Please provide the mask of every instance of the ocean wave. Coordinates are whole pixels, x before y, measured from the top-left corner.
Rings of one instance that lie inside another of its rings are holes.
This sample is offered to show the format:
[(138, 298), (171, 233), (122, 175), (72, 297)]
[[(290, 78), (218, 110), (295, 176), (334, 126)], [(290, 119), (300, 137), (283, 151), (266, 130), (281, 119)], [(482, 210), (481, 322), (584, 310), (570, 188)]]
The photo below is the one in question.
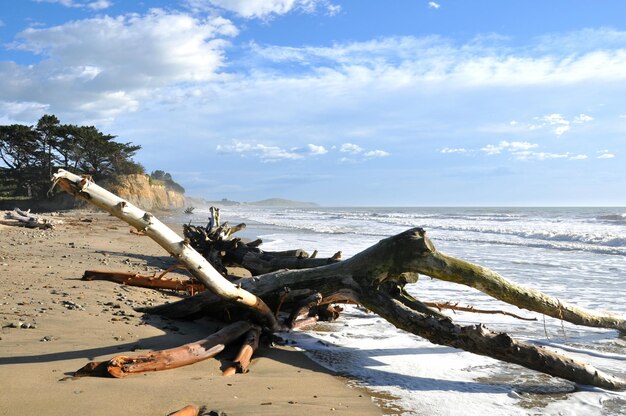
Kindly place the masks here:
[(580, 243), (592, 245), (598, 245), (619, 248), (626, 248), (626, 235), (615, 234), (610, 232), (592, 232), (587, 229), (579, 230), (567, 231), (544, 229), (508, 229), (485, 226), (478, 227), (472, 226), (465, 226), (433, 225), (428, 228), (446, 231), (478, 233), (484, 235), (497, 235), (518, 237), (528, 240), (543, 240), (555, 242), (570, 243)]
[(626, 213), (621, 213), (623, 214), (617, 214), (601, 215), (595, 218), (598, 220), (610, 223), (615, 223), (626, 224)]
[(296, 232), (301, 232), (340, 235), (361, 235), (369, 237), (384, 238), (414, 227), (422, 227), (438, 240), (448, 240), (452, 241), (464, 239), (481, 244), (500, 244), (537, 247), (562, 250), (579, 250), (610, 254), (626, 254), (626, 228), (620, 221), (626, 222), (626, 214), (605, 213), (572, 211), (568, 215), (563, 211), (548, 210), (544, 212), (537, 209), (521, 212), (483, 210), (478, 212), (426, 212), (416, 209), (400, 209), (396, 210), (384, 209), (322, 209), (304, 210), (300, 209), (274, 210), (247, 210), (234, 213), (238, 220), (249, 221)]
[[(386, 226), (359, 225), (342, 223), (300, 223), (289, 221), (273, 221), (269, 219), (266, 221), (273, 225), (297, 230), (328, 234), (356, 234), (379, 237), (386, 237), (409, 228), (418, 227), (424, 228), (428, 231), (440, 231), (444, 233), (469, 233), (481, 235), (485, 238), (474, 238), (474, 241), (490, 242), (493, 235), (515, 237), (527, 240), (537, 240), (566, 243), (579, 243), (596, 246), (605, 246), (618, 249), (626, 247), (626, 235), (617, 234), (609, 232), (591, 232), (588, 227), (578, 230), (566, 231), (550, 229), (541, 229), (529, 228), (525, 229), (512, 227), (506, 228), (490, 225), (441, 224), (421, 222), (416, 224), (398, 223), (387, 223)], [(567, 226), (559, 228), (571, 228)]]
[(516, 247), (522, 247), (546, 249), (562, 251), (580, 251), (598, 254), (619, 255), (626, 256), (626, 247), (613, 247), (585, 244), (563, 244), (547, 242), (519, 241), (487, 239), (457, 238), (446, 238), (445, 241), (454, 241), (468, 243), (472, 243), (496, 245)]

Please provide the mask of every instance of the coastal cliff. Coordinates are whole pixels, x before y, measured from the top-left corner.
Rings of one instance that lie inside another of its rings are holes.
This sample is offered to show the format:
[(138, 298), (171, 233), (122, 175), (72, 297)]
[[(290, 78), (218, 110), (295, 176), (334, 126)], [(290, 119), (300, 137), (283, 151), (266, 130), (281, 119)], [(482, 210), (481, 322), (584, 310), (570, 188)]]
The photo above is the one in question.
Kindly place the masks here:
[(183, 208), (185, 205), (185, 199), (184, 194), (178, 191), (171, 189), (161, 181), (150, 179), (149, 175), (139, 174), (125, 175), (118, 177), (116, 183), (110, 185), (106, 185), (110, 191), (125, 199), (131, 203), (145, 210), (167, 210)]

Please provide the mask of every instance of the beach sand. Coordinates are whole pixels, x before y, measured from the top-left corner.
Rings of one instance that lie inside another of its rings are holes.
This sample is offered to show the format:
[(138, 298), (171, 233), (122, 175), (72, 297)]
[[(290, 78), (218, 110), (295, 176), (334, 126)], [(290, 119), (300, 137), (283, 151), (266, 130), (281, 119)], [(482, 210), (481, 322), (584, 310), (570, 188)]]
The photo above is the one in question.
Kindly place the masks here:
[[(349, 386), (347, 380), (333, 374), (312, 362), (301, 352), (282, 346), (262, 346), (253, 360), (249, 373), (223, 377), (220, 369), (237, 351), (226, 351), (215, 358), (177, 369), (131, 376), (123, 379), (87, 377), (75, 378), (72, 373), (92, 360), (103, 361), (118, 355), (131, 355), (146, 351), (173, 347), (208, 336), (215, 329), (209, 320), (177, 321), (134, 312), (133, 306), (154, 305), (179, 299), (171, 292), (125, 286), (103, 281), (81, 281), (84, 270), (95, 269), (151, 274), (172, 264), (173, 260), (149, 238), (131, 234), (129, 225), (105, 213), (86, 211), (68, 211), (53, 218), (63, 222), (46, 231), (0, 225), (0, 374), (3, 378), (0, 393), (0, 415), (166, 415), (189, 404), (205, 408), (204, 414), (253, 415), (330, 414), (359, 415), (381, 415), (383, 411), (367, 391)], [(174, 229), (181, 234), (181, 226)]]

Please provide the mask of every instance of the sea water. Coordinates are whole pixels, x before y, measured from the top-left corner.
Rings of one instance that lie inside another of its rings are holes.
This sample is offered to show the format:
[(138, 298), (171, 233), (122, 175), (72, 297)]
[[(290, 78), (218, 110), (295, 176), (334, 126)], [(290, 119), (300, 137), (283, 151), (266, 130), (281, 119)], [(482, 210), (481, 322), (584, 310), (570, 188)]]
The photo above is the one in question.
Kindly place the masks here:
[[(347, 258), (387, 237), (414, 227), (423, 227), (439, 251), (492, 269), (508, 279), (587, 308), (617, 312), (626, 316), (626, 208), (258, 208), (247, 206), (232, 206), (221, 209), (222, 220), (232, 223), (244, 222), (249, 226), (243, 236), (263, 239), (262, 249), (269, 251), (302, 248), (310, 252), (317, 249), (321, 258), (339, 251)], [(626, 415), (626, 394), (579, 386), (517, 366), (447, 347), (439, 346), (397, 329), (380, 317), (355, 307), (346, 307), (345, 313), (335, 323), (321, 324), (312, 330), (286, 334), (285, 338), (304, 350), (317, 362), (352, 379), (364, 386), (394, 399), (386, 405), (402, 409), (400, 413), (410, 415), (477, 415), (487, 413), (503, 415)], [(567, 354), (615, 375), (626, 377), (626, 338), (614, 330), (580, 327), (500, 302), (470, 288), (422, 276), (416, 284), (407, 286), (408, 291), (423, 301), (450, 302), (482, 309), (503, 310), (537, 320), (527, 321), (503, 315), (446, 312), (458, 325), (485, 323), (487, 327)], [(206, 223), (208, 210), (197, 209), (193, 216), (177, 217), (179, 221)]]

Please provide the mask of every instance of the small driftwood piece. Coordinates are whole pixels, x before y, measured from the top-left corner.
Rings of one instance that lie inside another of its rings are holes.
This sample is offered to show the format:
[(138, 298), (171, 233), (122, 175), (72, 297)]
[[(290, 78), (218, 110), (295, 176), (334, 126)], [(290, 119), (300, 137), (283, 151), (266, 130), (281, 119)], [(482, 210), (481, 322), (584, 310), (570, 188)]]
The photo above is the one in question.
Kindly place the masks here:
[(252, 356), (258, 347), (259, 345), (259, 340), (261, 333), (261, 327), (255, 326), (249, 330), (238, 354), (231, 365), (226, 368), (223, 372), (223, 376), (230, 376), (236, 373), (243, 373), (247, 372), (247, 368), (251, 361)]
[(78, 377), (84, 376), (101, 375), (105, 372), (116, 378), (121, 378), (129, 375), (152, 371), (158, 371), (181, 367), (214, 357), (224, 349), (226, 345), (234, 341), (250, 330), (252, 324), (245, 322), (235, 322), (204, 339), (178, 347), (160, 351), (156, 351), (132, 357), (128, 356), (117, 356), (105, 362), (92, 362), (77, 371), (74, 375)]
[(166, 272), (159, 275), (148, 276), (130, 272), (120, 272), (97, 270), (86, 270), (83, 275), (82, 280), (102, 280), (114, 282), (119, 284), (156, 289), (164, 289), (180, 291), (184, 291), (192, 295), (205, 290), (205, 286), (190, 279), (185, 279), (163, 278)]
[(5, 213), (5, 219), (10, 221), (2, 221), (3, 225), (7, 225), (20, 226), (28, 228), (52, 229), (55, 227), (49, 220), (38, 217), (30, 213), (30, 210), (24, 211), (18, 208), (13, 209), (15, 210)]
[(179, 410), (169, 414), (168, 416), (198, 416), (200, 410), (197, 406), (193, 405), (188, 405), (183, 408)]

